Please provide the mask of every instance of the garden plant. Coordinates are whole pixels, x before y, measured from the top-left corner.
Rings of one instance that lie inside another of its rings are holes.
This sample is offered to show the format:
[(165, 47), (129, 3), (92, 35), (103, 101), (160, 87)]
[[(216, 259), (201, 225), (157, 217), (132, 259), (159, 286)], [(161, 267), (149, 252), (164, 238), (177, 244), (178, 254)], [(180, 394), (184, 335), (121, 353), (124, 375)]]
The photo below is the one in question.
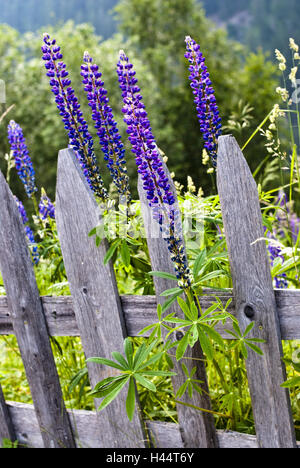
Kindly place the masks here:
[[(206, 391), (199, 379), (195, 378), (197, 365), (189, 372), (185, 362), (186, 351), (199, 343), (203, 352), (216, 426), (252, 434), (255, 430), (244, 362), (251, 351), (261, 355), (261, 339), (250, 337), (253, 323), (242, 331), (235, 317), (229, 312), (230, 300), (224, 305), (217, 295), (208, 310), (202, 310), (199, 297), (209, 290), (222, 293), (232, 287), (232, 282), (218, 194), (205, 196), (201, 187), (197, 188), (189, 175), (186, 187), (176, 181), (176, 174), (168, 172), (168, 157), (158, 145), (152, 129), (135, 68), (125, 51), (121, 50), (115, 63), (120, 90), (120, 105), (129, 141), (124, 142), (104, 84), (105, 77), (87, 50), (83, 52), (80, 75), (87, 102), (91, 110), (90, 120), (96, 131), (97, 141), (93, 138), (72, 84), (60, 45), (48, 33), (43, 36), (42, 57), (52, 93), (66, 133), (68, 146), (74, 150), (87, 182), (97, 201), (103, 222), (85, 234), (93, 237), (98, 247), (105, 237), (110, 244), (104, 262), (113, 262), (120, 294), (155, 295), (153, 278), (169, 278), (175, 285), (161, 294), (165, 302), (157, 306), (157, 322), (140, 331), (140, 335), (149, 334), (148, 338), (125, 338), (123, 354), (113, 351), (111, 360), (97, 355), (88, 359), (92, 364), (111, 367), (117, 371), (91, 388), (79, 338), (51, 338), (66, 403), (70, 408), (93, 409), (93, 398), (101, 399), (98, 410), (102, 410), (123, 392), (127, 391), (126, 410), (130, 421), (134, 416), (137, 389), (145, 418), (177, 422), (176, 404), (187, 405), (180, 398)], [(264, 136), (266, 154), (252, 175), (257, 179), (266, 242), (274, 288), (285, 289), (290, 288), (299, 289), (300, 251), (300, 221), (299, 217), (300, 171), (299, 149), (300, 141), (300, 119), (297, 89), (297, 74), (300, 57), (298, 45), (290, 39), (293, 67), (287, 72), (286, 58), (277, 50), (276, 55), (284, 83), (275, 90), (279, 100), (248, 140), (244, 142), (243, 149), (253, 145), (258, 134)], [(55, 204), (38, 184), (23, 129), (11, 119), (6, 130), (11, 151), (5, 157), (7, 165), (6, 179), (9, 184), (12, 172), (16, 171), (24, 187), (26, 197), (32, 204), (33, 216), (28, 216), (21, 200), (15, 199), (24, 225), (41, 295), (68, 295), (69, 289), (56, 229)], [(249, 126), (252, 109), (241, 104), (243, 117), (239, 120), (233, 114), (227, 122), (222, 122), (211, 77), (199, 44), (187, 35), (185, 56), (191, 91), (204, 148), (200, 160), (210, 175), (213, 188), (218, 159), (218, 139), (222, 133), (241, 131)], [(126, 167), (129, 158), (128, 143), (135, 160), (139, 180), (154, 220), (168, 249), (175, 273), (152, 271), (140, 201), (135, 199)], [(30, 395), (14, 337), (0, 339), (0, 353), (3, 357), (4, 374), (0, 379), (8, 399), (30, 401)], [(290, 389), (296, 433), (300, 435), (300, 379), (299, 342), (284, 342), (284, 358), (288, 372), (288, 380), (282, 385)], [(181, 366), (186, 379), (174, 396), (171, 382), (175, 359)], [(106, 187), (101, 174), (96, 144), (111, 175), (112, 184)], [(224, 340), (216, 330), (217, 322), (230, 323), (232, 340)], [(278, 187), (269, 189), (268, 181), (276, 170), (279, 178)], [(183, 316), (178, 317), (168, 309), (177, 301)], [(175, 332), (179, 330), (184, 332), (179, 340)], [(0, 124), (4, 124), (7, 114), (2, 116)], [(0, 293), (5, 294), (4, 287), (0, 285)], [(193, 411), (204, 411), (196, 406)]]

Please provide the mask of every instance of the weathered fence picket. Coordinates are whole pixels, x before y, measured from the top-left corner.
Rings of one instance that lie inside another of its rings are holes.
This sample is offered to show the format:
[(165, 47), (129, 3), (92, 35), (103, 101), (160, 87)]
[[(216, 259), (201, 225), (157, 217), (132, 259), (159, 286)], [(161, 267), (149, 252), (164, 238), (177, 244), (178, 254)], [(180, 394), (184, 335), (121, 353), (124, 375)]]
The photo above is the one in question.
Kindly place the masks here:
[[(125, 392), (102, 412), (65, 409), (50, 343), (49, 336), (80, 336), (86, 357), (96, 356), (109, 357), (112, 351), (122, 351), (124, 336), (137, 336), (140, 330), (156, 321), (156, 303), (162, 303), (161, 291), (175, 286), (167, 280), (155, 278), (156, 296), (119, 296), (112, 264), (104, 266), (103, 260), (108, 248), (106, 240), (96, 249), (94, 239), (88, 237), (89, 231), (101, 222), (101, 214), (72, 150), (60, 151), (58, 169), (56, 217), (64, 261), (72, 296), (56, 297), (39, 297), (24, 230), (15, 202), (2, 174), (0, 174), (0, 265), (7, 296), (0, 297), (0, 335), (16, 334), (35, 406), (5, 401), (0, 385), (0, 439), (9, 438), (31, 447), (148, 447), (144, 429), (144, 424), (151, 435), (152, 444), (157, 448), (208, 447), (296, 447), (288, 392), (279, 386), (285, 377), (280, 339), (300, 339), (300, 290), (273, 291), (265, 244), (262, 240), (263, 232), (256, 186), (243, 156), (234, 139), (230, 136), (220, 138), (217, 178), (234, 286), (234, 290), (220, 293), (213, 290), (205, 290), (199, 300), (202, 310), (206, 310), (218, 295), (225, 305), (229, 297), (233, 298), (229, 311), (237, 317), (242, 329), (254, 320), (253, 336), (267, 340), (262, 346), (264, 357), (250, 353), (246, 364), (254, 414), (257, 436), (215, 430), (212, 416), (178, 404), (178, 424), (155, 421), (142, 421), (138, 410), (132, 423), (128, 421), (125, 411)], [(165, 239), (151, 237), (149, 224), (152, 216), (141, 189), (141, 199), (152, 269), (174, 273)], [(88, 364), (88, 372), (92, 385), (110, 374), (107, 368), (94, 364)], [(210, 399), (194, 394), (193, 399), (183, 401), (205, 409), (210, 409)], [(181, 366), (174, 362), (178, 375), (172, 380), (175, 391), (183, 381)], [(231, 338), (225, 330), (229, 324), (218, 323), (217, 329), (225, 339)], [(205, 368), (203, 364), (198, 369), (198, 377), (206, 383)], [(188, 356), (197, 360), (201, 357), (201, 349), (196, 349)], [(196, 363), (189, 359), (184, 362), (190, 370)], [(174, 302), (171, 310), (180, 315), (180, 310)]]
[[(192, 399), (185, 395), (180, 400), (183, 404), (177, 404), (177, 411), (183, 442), (185, 447), (217, 448), (218, 442), (212, 413), (196, 411), (190, 407), (183, 405), (186, 403), (211, 411), (211, 407), (204, 360), (201, 348), (197, 345), (192, 349), (188, 349), (185, 355), (184, 363), (190, 373), (193, 367), (197, 366), (196, 377), (202, 382), (201, 387), (203, 390), (202, 396), (197, 392), (193, 392)], [(167, 243), (162, 237), (162, 235), (156, 227), (157, 223), (153, 218), (153, 214), (146, 197), (145, 192), (142, 186), (143, 182), (139, 179), (138, 186), (139, 196), (141, 203), (141, 211), (143, 216), (150, 258), (153, 271), (160, 271), (174, 274), (174, 266), (171, 261)], [(163, 305), (165, 298), (160, 296), (165, 290), (174, 288), (174, 281), (163, 278), (154, 277), (154, 283), (156, 294), (156, 301)], [(177, 362), (174, 358), (174, 370), (177, 374), (172, 380), (175, 393), (185, 381), (186, 377), (183, 371), (181, 362)], [(174, 302), (167, 313), (175, 312), (176, 316), (182, 317), (183, 314), (177, 302)], [(175, 205), (175, 209), (179, 209), (175, 190), (174, 189)], [(165, 170), (169, 177), (171, 186), (173, 186), (170, 175), (165, 166)], [(183, 337), (183, 332), (177, 332), (177, 338), (179, 335)], [(172, 339), (177, 339), (172, 336)]]
[(20, 350), (45, 446), (49, 448), (75, 447), (74, 439), (63, 400), (59, 380), (49, 339), (46, 323), (33, 269), (32, 260), (28, 249), (25, 231), (15, 200), (1, 172), (0, 174), (0, 198), (1, 202), (0, 219), (0, 266), (4, 283), (13, 326)]
[(286, 379), (283, 357), (279, 323), (269, 264), (265, 242), (257, 187), (247, 163), (235, 139), (230, 136), (222, 136), (219, 141), (217, 180), (233, 282), (236, 312), (242, 331), (252, 322), (256, 323), (251, 333), (253, 337), (265, 340), (261, 347), (264, 354), (263, 358), (250, 350), (247, 362), (247, 371), (258, 442), (259, 446), (272, 448), (285, 447), (296, 447), (296, 442), (288, 391), (280, 386)]
[(5, 439), (9, 440), (13, 442), (17, 440), (17, 439), (14, 428), (8, 408), (6, 403), (4, 397), (1, 385), (0, 386), (0, 446), (2, 446), (4, 439)]
[[(73, 151), (69, 149), (60, 151), (59, 155), (58, 164), (56, 219), (58, 232), (67, 275), (74, 304), (75, 313), (86, 358), (99, 356), (111, 359), (111, 352), (116, 351), (123, 353), (123, 341), (126, 335), (126, 331), (124, 319), (112, 264), (104, 266), (103, 261), (108, 248), (105, 239), (97, 249), (93, 236), (88, 238), (88, 234), (93, 228), (101, 223), (101, 212), (88, 185)], [(144, 436), (140, 419), (136, 411), (132, 424), (128, 419), (126, 413), (126, 393), (122, 392), (119, 398), (115, 400), (98, 415), (99, 423), (99, 436), (103, 447), (145, 447)], [(95, 363), (88, 363), (88, 369), (90, 380), (92, 386), (113, 374), (111, 369)]]

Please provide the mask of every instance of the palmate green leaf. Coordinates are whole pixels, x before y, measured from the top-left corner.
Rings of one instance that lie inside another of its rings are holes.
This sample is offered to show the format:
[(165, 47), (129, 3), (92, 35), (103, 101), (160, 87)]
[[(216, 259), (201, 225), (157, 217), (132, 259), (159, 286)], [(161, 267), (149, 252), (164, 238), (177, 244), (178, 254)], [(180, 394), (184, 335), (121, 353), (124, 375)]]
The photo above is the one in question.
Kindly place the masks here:
[(200, 285), (204, 283), (202, 282), (208, 281), (220, 276), (224, 276), (224, 275), (228, 276), (228, 273), (224, 270), (214, 270), (216, 271), (207, 274), (202, 277), (200, 281), (193, 285), (193, 287), (199, 286)]
[(124, 367), (117, 363), (111, 360), (105, 358), (97, 357), (91, 357), (87, 359), (86, 362), (91, 362), (104, 365), (115, 368), (119, 370), (123, 371), (127, 370)]
[(127, 337), (124, 341), (124, 349), (125, 355), (127, 359), (127, 361), (131, 369), (133, 362), (133, 348), (131, 340), (128, 338)]
[(95, 387), (89, 394), (95, 398), (101, 398), (106, 397), (106, 396), (111, 394), (123, 381), (123, 380), (127, 378), (128, 377), (123, 375), (116, 377), (112, 377), (110, 383), (107, 378), (106, 380), (105, 378), (106, 384), (104, 384), (104, 381), (98, 383)]
[[(175, 372), (167, 371), (155, 370), (151, 370), (153, 371), (143, 371), (142, 374), (143, 376), (147, 375), (148, 376), (167, 377), (173, 376), (177, 374)], [(139, 376), (140, 374), (141, 373), (136, 373), (135, 376), (138, 374)]]
[(133, 368), (136, 372), (139, 368), (144, 362), (145, 361), (152, 350), (157, 344), (157, 340), (153, 340), (148, 346), (144, 343), (138, 349), (135, 355), (133, 363)]
[(104, 257), (104, 258), (103, 262), (105, 266), (110, 260), (113, 256), (115, 252), (119, 245), (120, 245), (121, 241), (120, 238), (113, 243), (112, 244), (107, 251)]
[(290, 379), (285, 382), (281, 384), (281, 387), (286, 388), (292, 388), (298, 386), (300, 386), (300, 375), (299, 377), (295, 377), (291, 379)]
[(129, 368), (129, 366), (127, 362), (123, 356), (123, 355), (118, 352), (112, 352), (111, 354), (114, 359), (120, 363), (120, 365), (124, 367), (124, 369), (128, 370)]
[(248, 340), (245, 340), (245, 342), (249, 348), (258, 354), (262, 356), (263, 355), (263, 351), (257, 346), (252, 343)]
[(219, 304), (218, 303), (214, 303), (201, 315), (200, 320), (201, 321), (211, 314), (213, 312), (219, 307)]
[(88, 369), (85, 367), (75, 374), (71, 380), (68, 389), (69, 392), (72, 393), (77, 385), (88, 375)]
[(132, 421), (134, 415), (135, 405), (135, 386), (133, 377), (130, 377), (128, 392), (126, 402), (126, 410), (128, 417), (129, 420)]
[(164, 303), (162, 307), (162, 312), (165, 312), (172, 304), (182, 293), (182, 291), (176, 293), (167, 300)]
[(181, 298), (179, 297), (178, 296), (177, 301), (184, 314), (188, 319), (192, 321), (193, 319), (192, 317), (193, 315), (191, 311), (190, 306), (187, 304), (188, 303)]
[(253, 322), (251, 322), (246, 328), (244, 333), (243, 336), (244, 337), (246, 337), (254, 327), (255, 323)]
[(126, 240), (123, 240), (121, 246), (121, 257), (124, 264), (127, 268), (130, 266), (130, 251), (127, 244)]
[(241, 342), (240, 343), (241, 351), (244, 358), (245, 359), (249, 358), (248, 357), (248, 352), (246, 347), (243, 341)]
[(108, 377), (97, 383), (92, 391), (93, 392), (103, 389), (107, 386), (108, 386), (113, 382), (124, 378), (124, 374), (117, 376), (112, 376)]
[(102, 401), (100, 405), (97, 409), (99, 411), (103, 410), (106, 406), (110, 404), (117, 396), (128, 381), (130, 377), (131, 376), (125, 376), (118, 384)]
[(141, 366), (140, 366), (138, 371), (140, 372), (144, 369), (151, 366), (152, 365), (157, 361), (166, 353), (163, 352), (159, 352), (161, 353), (154, 354), (154, 356), (153, 356)]
[(176, 350), (176, 358), (178, 362), (183, 356), (188, 346), (189, 342), (189, 332), (187, 332), (187, 334), (186, 332), (181, 340), (180, 340)]
[(198, 339), (198, 331), (197, 326), (196, 324), (192, 326), (189, 331), (190, 336), (189, 340), (189, 344), (191, 348), (193, 348), (195, 344)]
[(161, 278), (168, 279), (172, 280), (177, 281), (177, 277), (174, 275), (167, 272), (154, 271), (150, 271), (148, 274), (152, 276), (155, 276)]
[(156, 392), (156, 386), (149, 380), (144, 377), (140, 374), (136, 373), (135, 376), (136, 381), (141, 385), (151, 391)]
[(204, 324), (201, 325), (201, 326), (205, 332), (211, 339), (217, 343), (218, 343), (221, 348), (224, 348), (224, 342), (222, 337), (221, 336), (214, 328)]
[(182, 294), (183, 292), (184, 291), (180, 288), (178, 287), (174, 287), (176, 288), (173, 288), (166, 290), (159, 295), (162, 297), (166, 297), (171, 296), (177, 293), (178, 293)]
[(198, 256), (195, 261), (193, 269), (193, 275), (195, 279), (197, 277), (201, 267), (202, 267), (203, 264), (207, 254), (206, 248), (202, 250), (202, 251)]
[(209, 337), (207, 337), (203, 330), (201, 325), (198, 325), (198, 329), (199, 341), (202, 349), (208, 360), (212, 360), (214, 356), (214, 350), (210, 340)]
[(175, 398), (181, 398), (184, 394), (186, 391), (188, 383), (188, 381), (185, 381), (179, 388), (175, 396)]

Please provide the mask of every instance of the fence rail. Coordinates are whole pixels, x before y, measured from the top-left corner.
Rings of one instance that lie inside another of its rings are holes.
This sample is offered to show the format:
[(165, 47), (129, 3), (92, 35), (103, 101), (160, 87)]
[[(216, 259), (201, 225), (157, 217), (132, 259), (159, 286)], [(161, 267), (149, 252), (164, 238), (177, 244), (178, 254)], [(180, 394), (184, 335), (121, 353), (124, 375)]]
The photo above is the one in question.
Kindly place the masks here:
[[(206, 413), (194, 411), (183, 405), (177, 405), (179, 425), (155, 421), (143, 421), (138, 407), (131, 424), (126, 417), (124, 396), (116, 400), (102, 412), (66, 410), (50, 345), (49, 336), (80, 336), (86, 358), (93, 356), (110, 357), (111, 351), (121, 351), (124, 336), (137, 336), (140, 330), (156, 321), (156, 306), (161, 301), (160, 292), (174, 285), (165, 280), (155, 278), (156, 296), (119, 296), (112, 264), (102, 264), (109, 245), (105, 241), (96, 249), (93, 239), (87, 237), (88, 232), (101, 221), (96, 203), (72, 151), (64, 150), (59, 153), (57, 182), (56, 211), (57, 227), (70, 288), (71, 296), (51, 297), (39, 297), (24, 230), (13, 196), (2, 174), (0, 174), (0, 197), (2, 201), (0, 213), (0, 266), (7, 296), (0, 297), (0, 334), (16, 334), (34, 405), (5, 401), (0, 385), (0, 439), (9, 438), (31, 447), (69, 448), (74, 447), (145, 447), (150, 443), (157, 447), (297, 447), (292, 418), (288, 391), (279, 386), (286, 378), (282, 357), (281, 340), (300, 339), (300, 290), (273, 290), (265, 243), (257, 241), (263, 234), (261, 217), (256, 186), (245, 160), (234, 139), (230, 137), (220, 137), (218, 163), (218, 185), (234, 288), (225, 292), (206, 290), (199, 299), (202, 309), (206, 311), (217, 295), (225, 304), (229, 298), (233, 298), (229, 311), (237, 317), (243, 330), (251, 321), (255, 321), (254, 334), (266, 340), (263, 345), (264, 357), (258, 357), (251, 351), (246, 364), (256, 428), (256, 437), (237, 433), (216, 431), (212, 417)], [(148, 231), (149, 211), (146, 204), (141, 204), (153, 270), (174, 272), (165, 243), (162, 239), (152, 239)], [(198, 365), (197, 374), (207, 387), (205, 368), (201, 362), (202, 352), (200, 348), (194, 348), (187, 363), (191, 366)], [(107, 368), (89, 363), (88, 374), (92, 385), (109, 375)], [(210, 399), (197, 394), (189, 402), (199, 407), (210, 409)], [(172, 382), (175, 390), (181, 385), (183, 377), (181, 367), (174, 362), (177, 373)], [(224, 338), (232, 338), (224, 331), (230, 324), (218, 324), (218, 330)], [(170, 311), (181, 314), (175, 302)], [(143, 193), (140, 187), (140, 198), (143, 202)]]

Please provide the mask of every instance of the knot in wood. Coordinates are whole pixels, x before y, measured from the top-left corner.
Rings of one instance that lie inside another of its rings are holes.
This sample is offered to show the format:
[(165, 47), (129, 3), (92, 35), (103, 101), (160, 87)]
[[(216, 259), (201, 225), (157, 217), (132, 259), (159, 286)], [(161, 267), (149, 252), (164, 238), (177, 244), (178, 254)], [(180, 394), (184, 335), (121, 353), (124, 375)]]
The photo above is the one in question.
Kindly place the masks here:
[(244, 307), (244, 313), (246, 317), (253, 320), (255, 316), (255, 311), (252, 305), (248, 304), (247, 303)]
[(182, 331), (177, 331), (176, 334), (176, 339), (179, 341), (183, 338), (184, 334)]

